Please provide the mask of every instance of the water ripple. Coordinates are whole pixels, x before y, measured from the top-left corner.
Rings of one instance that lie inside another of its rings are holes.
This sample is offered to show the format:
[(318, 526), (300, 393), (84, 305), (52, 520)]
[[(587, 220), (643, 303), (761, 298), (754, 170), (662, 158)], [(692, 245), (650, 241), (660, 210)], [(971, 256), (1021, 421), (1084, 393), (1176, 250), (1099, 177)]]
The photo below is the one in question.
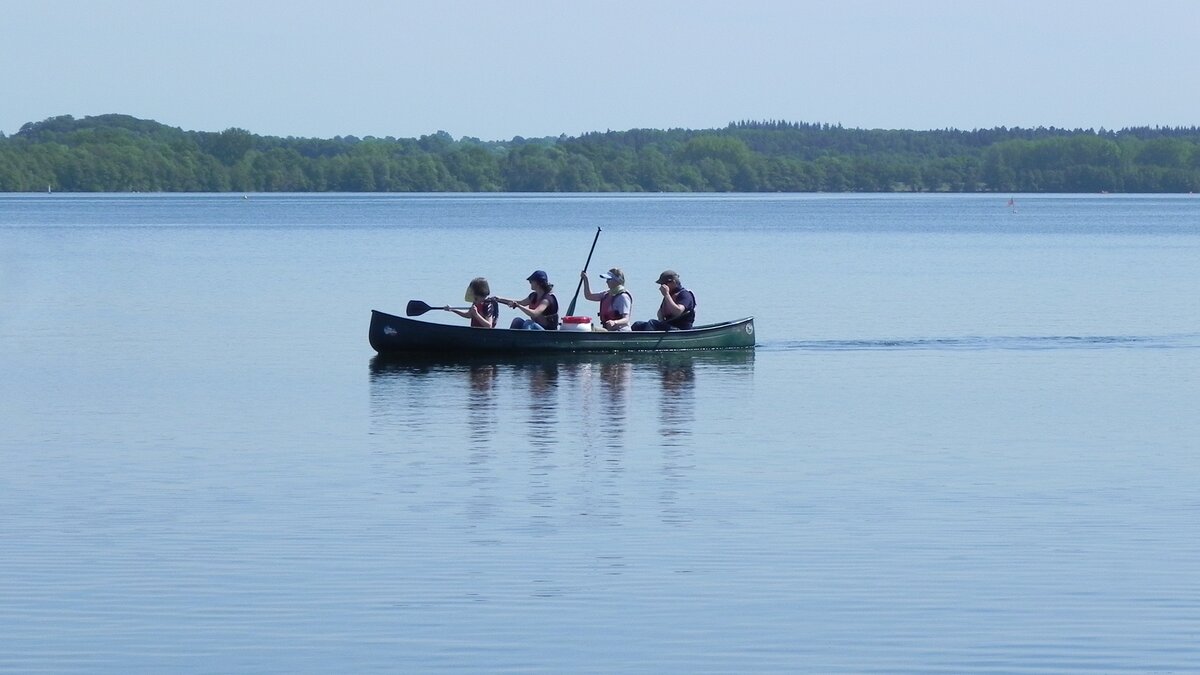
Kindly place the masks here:
[(757, 348), (762, 351), (853, 351), (918, 350), (922, 351), (1043, 350), (1104, 349), (1200, 349), (1200, 334), (1178, 334), (1171, 335), (1029, 336), (983, 336), (859, 339), (809, 340), (777, 341), (764, 343)]

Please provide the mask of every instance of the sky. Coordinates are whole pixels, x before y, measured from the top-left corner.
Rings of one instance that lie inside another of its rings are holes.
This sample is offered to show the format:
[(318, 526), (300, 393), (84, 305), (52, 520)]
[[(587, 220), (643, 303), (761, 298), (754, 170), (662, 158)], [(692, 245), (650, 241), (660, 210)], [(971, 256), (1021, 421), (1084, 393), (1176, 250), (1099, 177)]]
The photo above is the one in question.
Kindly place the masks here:
[(1200, 0), (1064, 0), (746, 1), (438, 0), (0, 0), (0, 132), (13, 135), (23, 124), (61, 115), (126, 114), (189, 130), (218, 131), (237, 126), (259, 135), (308, 137), (365, 136), (410, 138), (445, 130), (453, 136), (495, 140), (642, 128), (718, 128), (738, 120), (782, 120), (892, 129), (1024, 127), (1108, 128), (1200, 125)]

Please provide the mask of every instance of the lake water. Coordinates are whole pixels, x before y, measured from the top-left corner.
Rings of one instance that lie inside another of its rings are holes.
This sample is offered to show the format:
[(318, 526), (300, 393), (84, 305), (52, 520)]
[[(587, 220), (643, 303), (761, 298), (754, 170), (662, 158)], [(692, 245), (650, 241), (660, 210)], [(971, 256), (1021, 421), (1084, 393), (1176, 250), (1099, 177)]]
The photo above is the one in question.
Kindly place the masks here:
[[(1008, 195), (563, 196), (543, 195), (37, 195), (0, 195), (0, 672), (1071, 672), (1198, 672), (1200, 660), (1200, 196), (1058, 196)], [(498, 295), (523, 296), (530, 271), (545, 268), (568, 303), (597, 227), (603, 228), (590, 268), (624, 267), (640, 319), (653, 315), (657, 273), (674, 267), (698, 296), (700, 322), (755, 315), (759, 347), (752, 352), (395, 365), (375, 361), (366, 336), (371, 308), (400, 314), (407, 300), (459, 304), (468, 280), (485, 274)]]

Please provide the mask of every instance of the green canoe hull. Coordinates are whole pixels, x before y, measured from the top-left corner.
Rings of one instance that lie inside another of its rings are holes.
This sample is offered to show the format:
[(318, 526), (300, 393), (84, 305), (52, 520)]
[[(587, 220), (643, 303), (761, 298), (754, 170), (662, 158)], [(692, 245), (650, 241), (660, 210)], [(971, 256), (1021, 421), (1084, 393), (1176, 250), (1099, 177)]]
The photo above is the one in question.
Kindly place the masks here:
[(503, 354), (597, 352), (750, 349), (755, 346), (753, 317), (676, 331), (618, 332), (554, 331), (473, 328), (465, 325), (449, 325), (414, 320), (373, 310), (369, 332), (370, 345), (381, 355), (499, 353)]

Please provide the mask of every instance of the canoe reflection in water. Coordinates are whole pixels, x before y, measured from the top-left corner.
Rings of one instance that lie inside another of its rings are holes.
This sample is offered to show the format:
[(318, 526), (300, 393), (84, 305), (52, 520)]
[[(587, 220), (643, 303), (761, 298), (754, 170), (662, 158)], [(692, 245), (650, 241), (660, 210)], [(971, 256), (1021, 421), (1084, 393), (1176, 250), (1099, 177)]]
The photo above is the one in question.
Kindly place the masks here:
[(666, 445), (678, 445), (690, 435), (694, 419), (694, 389), (695, 373), (694, 362), (689, 360), (668, 360), (659, 364), (662, 389), (662, 402), (660, 406), (660, 432)]
[(467, 397), (468, 425), (471, 435), (472, 442), (476, 444), (486, 442), (496, 404), (493, 394), (498, 368), (493, 364), (474, 364), (469, 367), (470, 396)]
[[(388, 475), (394, 488), (407, 494), (412, 508), (433, 511), (461, 508), (477, 534), (480, 547), (505, 541), (504, 531), (520, 531), (542, 537), (560, 532), (564, 512), (600, 525), (627, 525), (651, 513), (672, 527), (689, 527), (699, 519), (694, 479), (702, 464), (728, 459), (713, 456), (724, 452), (753, 405), (754, 350), (570, 355), (566, 357), (453, 360), (372, 360), (370, 371), (370, 428), (373, 451), (381, 457), (377, 470)], [(620, 562), (606, 561), (619, 570)]]
[[(713, 387), (705, 400), (725, 398), (721, 389), (753, 372), (754, 349), (636, 353), (596, 353), (531, 356), (456, 358), (392, 358), (377, 356), (370, 361), (372, 433), (386, 433), (390, 427), (429, 442), (488, 444), (526, 444), (541, 447), (557, 444), (610, 447), (635, 440), (653, 442), (649, 435), (670, 446), (685, 443), (694, 425), (697, 390)], [(464, 440), (461, 430), (465, 424), (471, 431)]]
[(525, 435), (530, 445), (537, 447), (545, 447), (554, 444), (554, 433), (558, 423), (558, 408), (557, 404), (560, 372), (559, 364), (555, 361), (522, 363), (514, 366), (514, 375), (517, 382), (527, 382), (527, 404), (524, 411), (527, 427)]

